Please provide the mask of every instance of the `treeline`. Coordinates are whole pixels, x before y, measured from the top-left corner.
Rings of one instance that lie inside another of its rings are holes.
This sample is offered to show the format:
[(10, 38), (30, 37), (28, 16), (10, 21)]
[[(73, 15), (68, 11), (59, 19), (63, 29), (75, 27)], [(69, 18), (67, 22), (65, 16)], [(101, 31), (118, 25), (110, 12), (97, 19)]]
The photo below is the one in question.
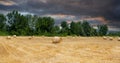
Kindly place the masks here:
[(98, 29), (94, 29), (87, 21), (79, 22), (71, 22), (69, 25), (66, 21), (62, 21), (60, 24), (60, 26), (56, 25), (55, 26), (55, 22), (53, 18), (49, 17), (41, 17), (34, 15), (23, 15), (21, 14), (17, 11), (13, 11), (11, 12), (6, 15), (0, 14), (0, 35), (11, 35), (26, 36), (34, 35), (39, 36), (45, 35), (46, 36), (66, 36), (70, 35), (74, 36), (78, 35), (76, 36), (100, 36), (107, 35), (108, 29), (107, 25), (98, 25)]

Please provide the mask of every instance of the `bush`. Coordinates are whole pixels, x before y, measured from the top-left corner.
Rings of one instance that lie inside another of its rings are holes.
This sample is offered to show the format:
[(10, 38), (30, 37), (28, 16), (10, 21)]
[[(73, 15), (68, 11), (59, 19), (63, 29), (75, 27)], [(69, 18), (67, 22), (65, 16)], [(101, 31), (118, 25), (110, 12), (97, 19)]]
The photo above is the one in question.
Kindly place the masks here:
[(0, 36), (5, 36), (10, 35), (6, 32), (4, 32), (0, 31)]

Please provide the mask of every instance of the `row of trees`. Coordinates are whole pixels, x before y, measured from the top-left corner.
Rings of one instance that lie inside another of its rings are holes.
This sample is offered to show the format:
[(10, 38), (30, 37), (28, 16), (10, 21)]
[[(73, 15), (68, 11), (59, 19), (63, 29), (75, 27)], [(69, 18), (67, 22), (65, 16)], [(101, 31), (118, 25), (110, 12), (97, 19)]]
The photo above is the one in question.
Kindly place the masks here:
[(56, 25), (55, 27), (55, 22), (53, 18), (49, 17), (41, 17), (34, 15), (35, 16), (29, 15), (22, 15), (17, 11), (13, 11), (11, 12), (6, 15), (0, 14), (0, 35), (1, 33), (1, 32), (5, 34), (14, 35), (25, 35), (23, 36), (28, 35), (45, 35), (49, 36), (62, 35), (62, 36), (69, 35), (85, 36), (102, 36), (107, 34), (108, 30), (108, 29), (107, 25), (98, 25), (98, 29), (94, 29), (87, 21), (79, 22), (72, 22), (69, 24), (65, 21), (61, 22), (61, 25), (60, 26)]
[(102, 36), (107, 34), (108, 30), (108, 29), (107, 25), (98, 25), (98, 29), (93, 28), (87, 21), (79, 22), (75, 22), (73, 21), (69, 24), (68, 25), (66, 21), (62, 21), (64, 22), (61, 22), (61, 26), (62, 28), (60, 32), (60, 33), (68, 35), (72, 35), (83, 36)]

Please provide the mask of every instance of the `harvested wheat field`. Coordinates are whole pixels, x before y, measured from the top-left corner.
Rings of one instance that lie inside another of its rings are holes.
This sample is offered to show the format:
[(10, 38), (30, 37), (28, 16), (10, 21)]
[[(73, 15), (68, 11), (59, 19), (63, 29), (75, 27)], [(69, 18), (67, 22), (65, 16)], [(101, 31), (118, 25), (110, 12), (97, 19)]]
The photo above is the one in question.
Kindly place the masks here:
[(52, 43), (52, 37), (32, 37), (34, 38), (26, 37), (15, 37), (17, 38), (12, 37), (11, 39), (7, 39), (6, 37), (0, 37), (0, 63), (120, 63), (120, 41), (117, 40), (117, 38), (113, 38), (113, 40), (106, 39), (105, 41), (102, 37), (62, 37), (62, 42), (56, 44)]

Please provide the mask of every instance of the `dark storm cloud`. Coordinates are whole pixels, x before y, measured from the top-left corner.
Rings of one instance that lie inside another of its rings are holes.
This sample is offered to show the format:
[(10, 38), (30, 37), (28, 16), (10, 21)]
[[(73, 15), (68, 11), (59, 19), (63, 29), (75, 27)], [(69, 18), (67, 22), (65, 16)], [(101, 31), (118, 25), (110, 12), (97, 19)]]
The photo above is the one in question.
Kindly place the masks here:
[(15, 5), (9, 6), (0, 5), (0, 10), (9, 10), (7, 11), (12, 10), (14, 9), (15, 10), (20, 10), (20, 7)]
[(120, 9), (120, 1), (118, 0), (62, 0), (64, 1), (58, 0), (45, 0), (47, 1), (39, 0), (30, 0), (25, 4), (29, 9), (30, 7), (33, 11), (33, 12), (35, 11), (39, 13), (40, 8), (41, 9), (45, 11), (42, 11), (49, 14), (59, 14), (59, 13), (63, 14), (78, 15), (86, 15), (95, 17), (98, 16), (102, 16), (108, 19), (112, 19), (117, 21), (120, 20), (119, 15), (120, 17), (120, 11), (119, 13)]
[[(45, 14), (49, 13), (54, 14), (61, 13), (65, 14), (78, 15), (83, 15), (98, 16), (106, 16), (110, 17), (109, 14), (115, 15), (113, 16), (116, 17), (120, 15), (120, 11), (119, 13), (120, 7), (120, 1), (118, 0), (61, 0), (63, 1), (59, 0), (1, 0), (7, 2), (7, 1), (12, 2), (14, 2), (19, 5), (18, 7), (30, 9), (31, 10), (38, 11), (38, 14), (40, 9), (41, 11), (41, 9), (45, 11), (42, 11), (47, 13)], [(14, 8), (14, 4), (13, 7), (10, 8)]]
[[(39, 15), (45, 15), (50, 14), (48, 15), (52, 14), (50, 15), (59, 14), (71, 15), (76, 16), (84, 16), (99, 17), (99, 16), (102, 17), (106, 18), (106, 19), (111, 22), (108, 22), (112, 25), (114, 25), (120, 27), (119, 23), (120, 21), (120, 0), (1, 0), (0, 2), (3, 2), (1, 3), (0, 4), (0, 10), (2, 10), (11, 9), (9, 10), (17, 9), (21, 11), (24, 11), (33, 13)], [(3, 5), (5, 4), (10, 4), (8, 5)], [(5, 3), (6, 2), (8, 3)]]

